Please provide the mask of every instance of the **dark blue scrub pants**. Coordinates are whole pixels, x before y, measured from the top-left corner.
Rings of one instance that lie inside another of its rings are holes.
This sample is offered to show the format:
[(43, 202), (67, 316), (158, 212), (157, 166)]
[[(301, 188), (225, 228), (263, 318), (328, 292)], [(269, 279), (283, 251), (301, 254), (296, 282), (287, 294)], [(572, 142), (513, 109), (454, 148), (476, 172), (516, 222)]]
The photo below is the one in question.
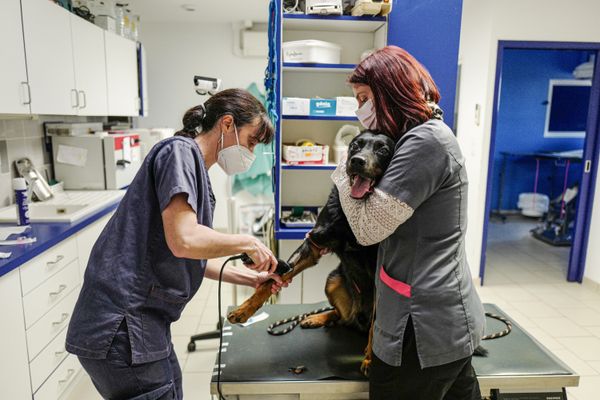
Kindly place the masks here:
[(131, 348), (126, 324), (124, 321), (119, 328), (108, 352), (106, 359), (92, 359), (81, 357), (79, 359), (83, 367), (89, 375), (96, 388), (102, 397), (109, 400), (183, 400), (182, 385), (182, 373), (174, 349), (166, 359), (132, 366), (131, 357)]

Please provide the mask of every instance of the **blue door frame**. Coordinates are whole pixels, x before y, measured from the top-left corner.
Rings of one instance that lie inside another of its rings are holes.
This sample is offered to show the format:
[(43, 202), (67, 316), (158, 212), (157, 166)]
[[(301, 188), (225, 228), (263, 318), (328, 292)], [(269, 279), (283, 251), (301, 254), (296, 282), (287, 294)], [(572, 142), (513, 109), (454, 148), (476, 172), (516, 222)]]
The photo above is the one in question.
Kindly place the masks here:
[(591, 168), (588, 173), (584, 170), (580, 188), (575, 225), (575, 231), (570, 256), (567, 276), (567, 280), (581, 283), (583, 279), (588, 244), (593, 202), (598, 171), (597, 167), (600, 149), (600, 72), (600, 43), (580, 42), (511, 41), (510, 41), (499, 41), (498, 45), (494, 91), (492, 122), (489, 154), (485, 209), (480, 266), (480, 276), (482, 286), (484, 282), (488, 228), (492, 197), (493, 169), (500, 86), (501, 82), (504, 51), (508, 49), (572, 50), (596, 51), (594, 75), (592, 83), (584, 151), (584, 163), (591, 160)]

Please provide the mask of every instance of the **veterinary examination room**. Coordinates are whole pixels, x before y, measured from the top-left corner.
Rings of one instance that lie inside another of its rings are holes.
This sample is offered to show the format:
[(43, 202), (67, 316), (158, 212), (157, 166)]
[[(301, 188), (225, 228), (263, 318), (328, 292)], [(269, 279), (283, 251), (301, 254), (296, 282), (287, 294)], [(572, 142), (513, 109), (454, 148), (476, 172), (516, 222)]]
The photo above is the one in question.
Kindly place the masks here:
[(0, 400), (600, 400), (600, 116), (600, 1), (590, 0), (1, 0), (0, 32)]

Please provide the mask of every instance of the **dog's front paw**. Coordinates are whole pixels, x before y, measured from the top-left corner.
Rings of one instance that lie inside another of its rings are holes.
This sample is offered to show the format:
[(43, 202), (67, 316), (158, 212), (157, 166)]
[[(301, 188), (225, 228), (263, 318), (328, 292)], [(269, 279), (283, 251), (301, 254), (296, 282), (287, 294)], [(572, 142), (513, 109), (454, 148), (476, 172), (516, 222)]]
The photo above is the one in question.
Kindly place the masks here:
[(327, 324), (327, 320), (328, 319), (324, 318), (323, 314), (318, 314), (316, 315), (312, 315), (306, 318), (300, 322), (300, 326), (303, 328), (308, 329), (313, 329), (322, 327), (326, 325)]
[(248, 311), (241, 307), (240, 307), (233, 311), (228, 314), (227, 318), (229, 322), (235, 324), (240, 323), (244, 323), (253, 315), (248, 312)]
[(371, 359), (367, 357), (367, 358), (364, 359), (361, 364), (361, 372), (367, 377), (369, 376), (371, 361)]

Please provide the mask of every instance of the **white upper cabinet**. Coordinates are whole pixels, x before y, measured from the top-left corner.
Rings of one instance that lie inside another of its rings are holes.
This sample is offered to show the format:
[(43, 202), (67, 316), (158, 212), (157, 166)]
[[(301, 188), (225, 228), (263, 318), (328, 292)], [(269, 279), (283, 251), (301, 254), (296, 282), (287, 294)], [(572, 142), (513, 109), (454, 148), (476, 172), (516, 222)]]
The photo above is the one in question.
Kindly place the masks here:
[(20, 0), (3, 0), (0, 15), (0, 48), (2, 51), (2, 73), (0, 73), (0, 113), (4, 113), (25, 114), (30, 112), (29, 105), (29, 93), (27, 83), (27, 78), (21, 18)]
[(107, 115), (108, 108), (107, 101), (106, 67), (104, 49), (104, 34), (102, 29), (75, 15), (71, 15), (71, 23), (74, 69), (75, 75), (75, 86), (77, 90), (78, 100), (78, 106), (77, 111), (78, 115), (93, 116), (102, 116)]
[(71, 15), (68, 11), (48, 0), (22, 0), (23, 25), (25, 41), (25, 48), (31, 95), (31, 113), (36, 114), (76, 115), (78, 108), (78, 93), (76, 89), (73, 62), (73, 55), (71, 35)]
[(139, 116), (139, 98), (137, 68), (137, 46), (136, 42), (130, 40), (109, 32), (105, 31), (105, 46), (108, 94), (108, 115), (115, 116)]

